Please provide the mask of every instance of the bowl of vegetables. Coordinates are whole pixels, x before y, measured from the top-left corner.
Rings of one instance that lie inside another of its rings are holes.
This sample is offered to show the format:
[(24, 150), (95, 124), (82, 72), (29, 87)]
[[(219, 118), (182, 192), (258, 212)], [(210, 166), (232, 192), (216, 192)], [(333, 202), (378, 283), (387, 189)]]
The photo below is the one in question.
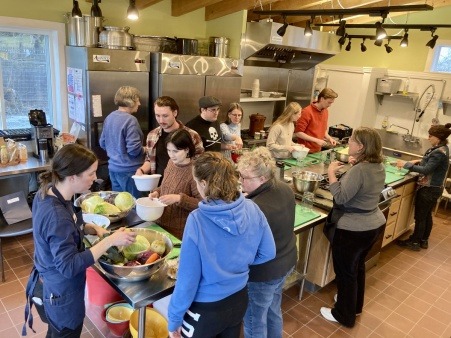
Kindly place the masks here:
[(102, 215), (107, 217), (112, 223), (120, 220), (127, 216), (131, 210), (136, 206), (136, 200), (129, 192), (103, 191), (98, 192), (92, 192), (81, 195), (75, 200), (74, 205), (81, 208), (84, 213), (89, 213)]
[(153, 274), (157, 272), (163, 263), (165, 258), (173, 248), (173, 244), (169, 237), (164, 234), (154, 230), (142, 228), (133, 228), (126, 231), (132, 231), (137, 233), (136, 240), (132, 245), (120, 249), (116, 247), (110, 248), (98, 261), (101, 267), (113, 278), (131, 282), (144, 280), (150, 278)]

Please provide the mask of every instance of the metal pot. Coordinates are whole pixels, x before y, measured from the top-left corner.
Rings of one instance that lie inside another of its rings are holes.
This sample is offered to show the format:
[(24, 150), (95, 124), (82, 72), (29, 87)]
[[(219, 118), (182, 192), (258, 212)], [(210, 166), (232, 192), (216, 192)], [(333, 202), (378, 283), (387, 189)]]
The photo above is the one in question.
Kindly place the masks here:
[(209, 56), (213, 56), (217, 57), (226, 58), (228, 57), (228, 49), (229, 39), (225, 37), (210, 37), (209, 40)]
[(314, 193), (319, 186), (319, 184), (324, 178), (323, 176), (314, 172), (306, 171), (296, 171), (292, 173), (293, 183), (296, 190), (298, 193), (310, 192)]
[(197, 55), (198, 53), (198, 41), (197, 39), (177, 38), (176, 40), (177, 48), (177, 52), (178, 54), (189, 55)]
[(67, 44), (71, 46), (81, 46), (94, 47), (98, 45), (99, 33), (102, 28), (103, 17), (92, 17), (88, 15), (83, 15), (83, 17), (72, 17), (71, 13), (65, 13), (66, 23), (66, 34)]
[(176, 38), (163, 37), (159, 36), (137, 35), (133, 35), (133, 43), (136, 49), (138, 50), (152, 52), (175, 53), (177, 52)]
[(337, 160), (344, 163), (348, 163), (349, 161), (349, 154), (342, 153), (338, 151), (334, 150), (335, 158)]
[(99, 35), (99, 46), (103, 48), (118, 49), (129, 49), (133, 48), (132, 40), (132, 36), (128, 32), (130, 28), (128, 27), (123, 27), (105, 26), (103, 31)]

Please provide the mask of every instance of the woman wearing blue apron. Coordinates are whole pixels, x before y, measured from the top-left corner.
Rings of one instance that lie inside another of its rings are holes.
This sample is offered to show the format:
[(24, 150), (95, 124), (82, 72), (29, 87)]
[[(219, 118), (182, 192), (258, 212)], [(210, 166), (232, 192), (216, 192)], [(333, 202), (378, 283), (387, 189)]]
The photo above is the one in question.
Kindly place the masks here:
[[(31, 308), (34, 303), (42, 320), (48, 324), (47, 337), (80, 337), (85, 315), (84, 297), (86, 277), (86, 269), (90, 266), (104, 253), (112, 246), (128, 245), (134, 242), (135, 233), (120, 230), (107, 237), (91, 248), (85, 249), (83, 242), (83, 234), (92, 234), (101, 237), (108, 231), (93, 224), (84, 224), (81, 213), (75, 213), (71, 200), (74, 195), (85, 192), (89, 189), (96, 178), (96, 173), (98, 162), (94, 152), (78, 144), (70, 144), (65, 146), (54, 155), (50, 170), (39, 175), (40, 189), (34, 198), (32, 210), (33, 215), (34, 265), (26, 288), (27, 304), (25, 311), (25, 318), (32, 330), (33, 319), (31, 313)], [(22, 334), (26, 336), (26, 322)]]

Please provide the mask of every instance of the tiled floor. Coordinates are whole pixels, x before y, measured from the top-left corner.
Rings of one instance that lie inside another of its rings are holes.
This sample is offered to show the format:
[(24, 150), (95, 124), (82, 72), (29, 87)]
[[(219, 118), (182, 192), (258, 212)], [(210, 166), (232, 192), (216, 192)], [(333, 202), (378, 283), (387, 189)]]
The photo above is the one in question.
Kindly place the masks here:
[[(334, 282), (314, 294), (305, 292), (302, 302), (297, 300), (298, 290), (295, 286), (285, 293), (283, 302), (284, 320), (284, 338), (317, 337), (439, 337), (451, 338), (451, 210), (445, 211), (441, 208), (434, 220), (434, 227), (428, 249), (415, 252), (400, 248), (393, 244), (383, 249), (377, 266), (369, 270), (367, 274), (366, 301), (363, 313), (357, 320), (356, 326), (351, 329), (324, 320), (319, 314), (320, 306), (333, 306), (333, 297), (336, 291)], [(31, 235), (2, 240), (5, 260), (6, 283), (0, 283), (0, 337), (19, 338), (22, 328), (25, 299), (24, 290), (32, 264), (33, 244)], [(86, 338), (102, 336), (90, 320), (86, 319), (82, 337)], [(45, 337), (46, 326), (35, 316), (35, 333), (28, 330), (28, 337)]]

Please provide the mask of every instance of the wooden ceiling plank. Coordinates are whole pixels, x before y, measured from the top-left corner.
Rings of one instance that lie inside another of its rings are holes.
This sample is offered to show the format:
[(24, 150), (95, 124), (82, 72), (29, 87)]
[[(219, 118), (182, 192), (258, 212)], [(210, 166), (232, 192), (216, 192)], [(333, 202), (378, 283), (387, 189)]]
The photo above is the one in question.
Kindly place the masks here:
[(222, 17), (242, 10), (256, 9), (261, 10), (260, 6), (255, 6), (257, 2), (261, 2), (263, 6), (268, 5), (266, 4), (274, 3), (274, 0), (263, 0), (259, 1), (251, 0), (224, 0), (213, 5), (207, 6), (205, 9), (205, 20), (208, 21)]
[(173, 16), (177, 17), (188, 13), (204, 7), (210, 6), (222, 1), (223, 0), (172, 0), (172, 16)]

